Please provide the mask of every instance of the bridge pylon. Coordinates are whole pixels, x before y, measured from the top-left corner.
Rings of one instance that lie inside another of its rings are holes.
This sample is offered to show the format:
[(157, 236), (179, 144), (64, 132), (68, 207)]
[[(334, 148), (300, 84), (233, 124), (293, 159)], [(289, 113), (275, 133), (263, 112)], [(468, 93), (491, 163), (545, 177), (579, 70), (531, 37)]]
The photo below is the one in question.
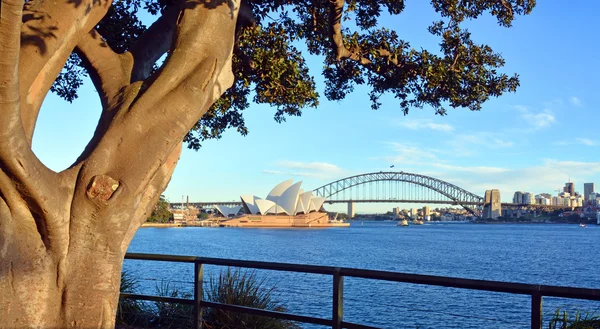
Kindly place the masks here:
[(501, 200), (500, 193), (498, 189), (493, 189), (491, 190), (486, 190), (485, 195), (484, 202), (482, 218), (486, 219), (495, 219), (501, 216), (502, 214)]
[(354, 218), (355, 216), (355, 203), (353, 201), (349, 201), (351, 202), (348, 202), (348, 212), (347, 214), (349, 219)]

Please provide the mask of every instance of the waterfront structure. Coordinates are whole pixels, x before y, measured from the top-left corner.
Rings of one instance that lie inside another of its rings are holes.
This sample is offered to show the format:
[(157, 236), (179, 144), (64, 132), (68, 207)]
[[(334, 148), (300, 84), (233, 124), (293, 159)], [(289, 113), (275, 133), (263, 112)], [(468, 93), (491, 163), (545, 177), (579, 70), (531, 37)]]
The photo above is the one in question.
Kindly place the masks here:
[(490, 219), (496, 219), (502, 215), (501, 200), (500, 192), (497, 188), (492, 190), (486, 190), (485, 194), (483, 212), (483, 218)]
[(567, 182), (569, 183), (565, 183), (565, 187), (563, 188), (563, 192), (569, 193), (571, 195), (575, 195), (575, 184), (572, 182)]
[(311, 212), (315, 212), (320, 210), (326, 198), (311, 195), (312, 191), (305, 192), (301, 188), (302, 181), (294, 184), (292, 179), (280, 183), (272, 189), (265, 199), (260, 198), (252, 195), (241, 195), (242, 206), (247, 214), (258, 214), (262, 215), (275, 214), (284, 214), (290, 216), (294, 216), (298, 214), (307, 214)]
[[(318, 227), (341, 226), (347, 226), (350, 224), (344, 223), (330, 223), (328, 214), (321, 209), (326, 198), (312, 195), (312, 191), (305, 191), (301, 189), (302, 182), (294, 183), (291, 179), (280, 183), (271, 190), (265, 199), (252, 195), (242, 195), (241, 200), (242, 206), (232, 207), (216, 206), (222, 214), (229, 213), (227, 217), (243, 208), (245, 214), (241, 216), (235, 217), (222, 223), (221, 226), (251, 227)], [(354, 211), (347, 213), (351, 219), (354, 215)]]
[(412, 208), (411, 211), (411, 218), (414, 219), (418, 219), (418, 209), (416, 208)]
[(348, 202), (348, 209), (347, 214), (348, 212), (348, 218), (354, 218), (355, 216), (355, 203), (353, 202)]
[(423, 209), (423, 220), (428, 221), (432, 220), (431, 219), (431, 212), (429, 206), (424, 206)]
[(223, 216), (225, 217), (229, 217), (234, 216), (238, 214), (242, 207), (240, 206), (232, 206), (232, 207), (221, 205), (214, 205), (215, 209)]
[(595, 193), (595, 188), (594, 183), (584, 183), (584, 199), (587, 200), (585, 201), (590, 200), (590, 195), (593, 193)]

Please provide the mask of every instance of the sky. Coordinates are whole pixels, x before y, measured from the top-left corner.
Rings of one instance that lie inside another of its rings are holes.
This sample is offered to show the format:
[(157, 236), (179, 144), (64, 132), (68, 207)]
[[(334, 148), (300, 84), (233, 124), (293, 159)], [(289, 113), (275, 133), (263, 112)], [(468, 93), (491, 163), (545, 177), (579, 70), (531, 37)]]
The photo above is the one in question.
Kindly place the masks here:
[[(600, 186), (600, 122), (597, 110), (600, 99), (598, 54), (600, 50), (595, 16), (600, 9), (600, 1), (584, 0), (569, 2), (547, 0), (539, 2), (531, 15), (518, 17), (511, 28), (501, 28), (490, 15), (467, 23), (475, 42), (488, 44), (506, 59), (503, 73), (519, 73), (521, 85), (517, 92), (490, 99), (478, 113), (464, 109), (449, 109), (447, 116), (436, 116), (431, 108), (413, 109), (405, 116), (392, 96), (383, 97), (381, 109), (371, 110), (367, 87), (359, 87), (342, 101), (332, 103), (322, 96), (318, 108), (304, 110), (302, 117), (292, 117), (280, 125), (273, 120), (275, 110), (266, 105), (253, 104), (244, 112), (249, 133), (245, 138), (232, 130), (225, 132), (220, 140), (206, 141), (198, 152), (184, 149), (171, 181), (164, 194), (170, 201), (180, 202), (185, 195), (192, 201), (214, 201), (239, 200), (240, 194), (253, 194), (264, 198), (278, 182), (289, 179), (302, 182), (305, 190), (315, 189), (332, 181), (357, 174), (393, 170), (427, 175), (447, 181), (479, 195), (490, 189), (499, 188), (503, 202), (510, 202), (515, 190), (554, 194), (569, 180), (575, 182), (576, 190), (583, 193), (583, 182), (593, 182)], [(93, 134), (102, 108), (92, 83), (87, 81), (81, 90), (79, 99), (70, 104), (50, 93), (43, 104), (33, 141), (34, 152), (51, 170), (60, 171), (74, 162)], [(407, 1), (405, 11), (399, 16), (385, 18), (381, 24), (395, 30), (415, 47), (437, 50), (438, 40), (428, 33), (426, 27), (439, 18), (427, 1)], [(411, 205), (375, 204), (357, 204), (357, 212), (385, 212), (396, 206), (407, 207)], [(320, 59), (312, 57), (307, 60), (322, 95), (324, 87)], [(331, 205), (328, 210), (345, 212), (345, 205)]]

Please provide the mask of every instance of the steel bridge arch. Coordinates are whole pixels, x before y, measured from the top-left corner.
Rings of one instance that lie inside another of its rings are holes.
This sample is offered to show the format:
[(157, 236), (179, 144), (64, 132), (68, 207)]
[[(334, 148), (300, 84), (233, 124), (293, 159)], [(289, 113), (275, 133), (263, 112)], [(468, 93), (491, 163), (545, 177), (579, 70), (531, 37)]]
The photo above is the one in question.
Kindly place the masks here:
[[(437, 192), (474, 214), (476, 213), (471, 206), (483, 204), (483, 198), (475, 194), (457, 186), (439, 179), (423, 175), (403, 172), (374, 172), (347, 177), (330, 183), (313, 190), (314, 195), (323, 197), (327, 199), (336, 194), (355, 186), (381, 181), (390, 181), (405, 182), (419, 185)], [(359, 202), (361, 200), (354, 200)]]

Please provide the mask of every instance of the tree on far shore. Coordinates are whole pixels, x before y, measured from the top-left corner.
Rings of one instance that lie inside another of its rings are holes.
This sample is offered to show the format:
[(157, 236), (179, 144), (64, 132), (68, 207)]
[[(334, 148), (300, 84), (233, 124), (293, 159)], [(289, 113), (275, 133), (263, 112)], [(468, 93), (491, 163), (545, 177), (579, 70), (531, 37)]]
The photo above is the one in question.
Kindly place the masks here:
[(169, 201), (163, 196), (165, 195), (160, 195), (159, 199), (157, 203), (154, 207), (150, 216), (147, 220), (149, 222), (162, 223), (166, 223), (173, 220), (173, 215), (169, 209)]
[[(185, 140), (192, 149), (208, 138), (219, 138), (224, 129), (234, 128), (244, 135), (248, 132), (242, 114), (251, 102), (270, 105), (278, 122), (285, 121), (286, 116), (299, 116), (305, 108), (318, 106), (319, 95), (304, 56), (310, 55), (323, 60), (324, 96), (331, 101), (341, 100), (358, 85), (368, 86), (372, 109), (380, 108), (382, 94), (394, 95), (400, 111), (427, 106), (439, 115), (456, 106), (478, 111), (489, 98), (515, 91), (519, 84), (518, 76), (500, 72), (505, 60), (489, 46), (475, 42), (462, 23), (489, 14), (502, 26), (509, 27), (517, 16), (531, 13), (536, 0), (430, 0), (431, 7), (439, 17), (427, 29), (440, 43), (431, 50), (407, 42), (401, 35), (410, 35), (410, 30), (396, 31), (384, 28), (382, 17), (400, 15), (406, 7), (403, 0), (273, 0), (121, 0), (0, 0), (0, 297), (0, 327), (17, 328), (114, 328), (123, 256), (137, 230), (148, 217), (171, 178)], [(71, 102), (87, 75), (91, 79), (101, 102), (101, 115), (92, 138), (77, 160), (66, 169), (56, 173), (44, 165), (30, 148), (38, 116), (48, 90)], [(139, 16), (144, 11), (157, 18), (149, 27), (144, 25)], [(304, 41), (306, 54), (296, 47)]]

